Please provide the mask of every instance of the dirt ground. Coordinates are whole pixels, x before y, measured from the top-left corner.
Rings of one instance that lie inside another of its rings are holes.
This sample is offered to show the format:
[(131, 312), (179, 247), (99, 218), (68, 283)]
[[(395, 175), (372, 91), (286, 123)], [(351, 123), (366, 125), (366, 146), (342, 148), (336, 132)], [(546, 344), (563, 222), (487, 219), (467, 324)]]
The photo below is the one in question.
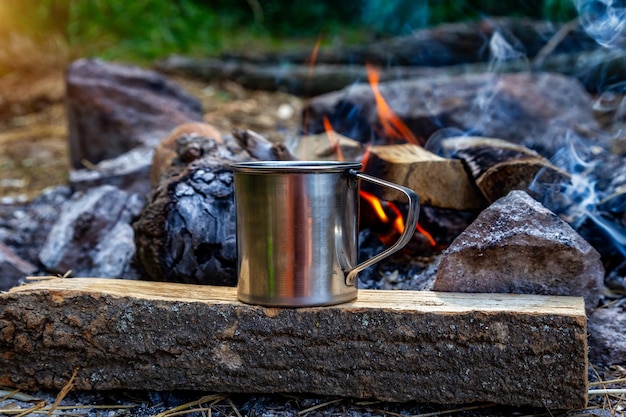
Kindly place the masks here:
[[(68, 178), (69, 160), (67, 140), (68, 131), (64, 101), (65, 84), (63, 71), (57, 69), (48, 73), (24, 74), (13, 74), (0, 78), (0, 204), (27, 201), (39, 194), (44, 188), (66, 183)], [(242, 129), (253, 129), (274, 139), (279, 139), (298, 132), (303, 99), (279, 92), (249, 91), (232, 82), (212, 83), (179, 77), (168, 77), (201, 101), (205, 114), (205, 120), (214, 125), (223, 133), (228, 133), (235, 127)]]

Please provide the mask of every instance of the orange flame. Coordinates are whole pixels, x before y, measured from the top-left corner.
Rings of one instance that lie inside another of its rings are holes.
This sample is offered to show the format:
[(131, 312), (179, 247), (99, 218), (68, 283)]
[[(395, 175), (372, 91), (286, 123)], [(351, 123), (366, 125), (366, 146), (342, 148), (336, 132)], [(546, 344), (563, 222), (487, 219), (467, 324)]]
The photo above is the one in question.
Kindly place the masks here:
[(386, 136), (393, 139), (402, 139), (410, 143), (422, 146), (424, 142), (422, 138), (418, 139), (406, 125), (392, 110), (380, 92), (379, 87), (380, 73), (371, 65), (366, 63), (366, 67), (369, 83), (373, 91), (381, 125)]
[(382, 205), (381, 200), (374, 195), (366, 191), (360, 190), (360, 196), (369, 203), (379, 218), (383, 223), (388, 223), (389, 219)]
[(436, 247), (437, 243), (431, 234), (424, 229), (423, 228), (418, 222), (416, 226), (417, 231), (427, 239), (429, 243), (432, 247)]
[(335, 151), (337, 155), (337, 159), (340, 161), (344, 161), (344, 159), (338, 137), (329, 120), (326, 115), (323, 118), (323, 122), (327, 136), (332, 147)]
[[(306, 103), (305, 108), (308, 109), (309, 93), (310, 87), (310, 83), (316, 63), (320, 45), (323, 36), (319, 35), (311, 55), (309, 59), (309, 67), (306, 88)], [(307, 134), (308, 121), (309, 115), (307, 109), (303, 116), (303, 124), (302, 122), (303, 130), (303, 135)]]
[[(370, 193), (360, 190), (360, 195), (365, 201), (369, 203), (374, 212), (382, 223), (389, 223), (389, 217), (385, 209), (385, 207), (394, 214), (392, 229), (396, 234), (402, 234), (405, 229), (405, 223), (401, 212), (393, 202), (387, 201), (384, 202), (374, 195)], [(436, 247), (437, 243), (431, 234), (427, 231), (417, 222), (416, 227), (417, 232), (424, 236), (432, 247)], [(362, 159), (363, 166), (365, 167), (369, 159), (370, 151), (370, 147), (367, 147), (364, 155)], [(380, 236), (381, 241), (386, 244), (390, 244), (392, 241), (393, 235), (389, 235), (387, 236)]]

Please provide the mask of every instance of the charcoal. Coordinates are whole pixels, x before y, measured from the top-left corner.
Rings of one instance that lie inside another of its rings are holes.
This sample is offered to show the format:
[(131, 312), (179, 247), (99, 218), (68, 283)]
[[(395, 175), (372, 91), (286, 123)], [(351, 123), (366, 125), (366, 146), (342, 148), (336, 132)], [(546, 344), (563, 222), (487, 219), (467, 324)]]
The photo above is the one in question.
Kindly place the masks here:
[(111, 185), (128, 192), (143, 195), (148, 195), (151, 190), (150, 181), (149, 177), (152, 164), (154, 150), (150, 147), (140, 146), (122, 154), (120, 156), (102, 161), (96, 165), (93, 169), (72, 169), (70, 172), (70, 185), (74, 191), (85, 191), (89, 189), (103, 185)]
[(131, 194), (107, 184), (84, 192), (77, 192), (63, 205), (61, 215), (51, 229), (39, 255), (40, 262), (51, 272), (62, 274), (71, 271), (73, 276), (86, 276), (116, 278), (122, 277), (135, 278), (138, 274), (133, 265), (135, 251), (131, 222), (139, 213), (145, 203), (144, 199), (136, 194)]
[(71, 196), (71, 189), (65, 185), (46, 189), (32, 201), (28, 203), (14, 206), (1, 206), (0, 225), (0, 241), (9, 247), (20, 257), (32, 264), (37, 265), (39, 253), (45, 242), (49, 232), (58, 219), (65, 203)]
[(21, 258), (7, 246), (1, 243), (0, 244), (0, 291), (5, 291), (22, 282), (23, 278), (36, 272), (38, 268), (34, 265)]

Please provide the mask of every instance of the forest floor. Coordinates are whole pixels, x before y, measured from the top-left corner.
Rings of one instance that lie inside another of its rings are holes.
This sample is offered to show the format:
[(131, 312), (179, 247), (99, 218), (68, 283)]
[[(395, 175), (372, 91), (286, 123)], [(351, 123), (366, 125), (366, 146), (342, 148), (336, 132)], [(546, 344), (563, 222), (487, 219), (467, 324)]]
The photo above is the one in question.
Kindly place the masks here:
[[(13, 74), (0, 78), (0, 203), (11, 203), (29, 201), (47, 187), (64, 184), (68, 181), (69, 160), (68, 132), (65, 103), (65, 79), (63, 70), (54, 69), (47, 73)], [(279, 92), (251, 91), (242, 88), (234, 82), (211, 83), (183, 77), (167, 77), (198, 99), (202, 104), (205, 114), (205, 120), (217, 127), (224, 135), (234, 128), (255, 130), (271, 138), (294, 134), (298, 131), (303, 103), (302, 98)]]

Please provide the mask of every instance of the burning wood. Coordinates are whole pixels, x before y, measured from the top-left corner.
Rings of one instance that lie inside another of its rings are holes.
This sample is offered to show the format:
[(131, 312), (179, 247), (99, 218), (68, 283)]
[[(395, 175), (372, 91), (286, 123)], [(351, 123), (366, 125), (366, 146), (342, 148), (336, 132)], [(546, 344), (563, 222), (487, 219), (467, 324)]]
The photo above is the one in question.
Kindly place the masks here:
[[(446, 208), (458, 210), (475, 210), (485, 207), (486, 203), (468, 175), (463, 164), (460, 160), (441, 157), (413, 144), (385, 145), (371, 147), (365, 168), (365, 172), (374, 173), (384, 179), (404, 185), (414, 190), (420, 196), (421, 204), (442, 208)], [(377, 190), (382, 199), (396, 201), (399, 195), (391, 190)]]

